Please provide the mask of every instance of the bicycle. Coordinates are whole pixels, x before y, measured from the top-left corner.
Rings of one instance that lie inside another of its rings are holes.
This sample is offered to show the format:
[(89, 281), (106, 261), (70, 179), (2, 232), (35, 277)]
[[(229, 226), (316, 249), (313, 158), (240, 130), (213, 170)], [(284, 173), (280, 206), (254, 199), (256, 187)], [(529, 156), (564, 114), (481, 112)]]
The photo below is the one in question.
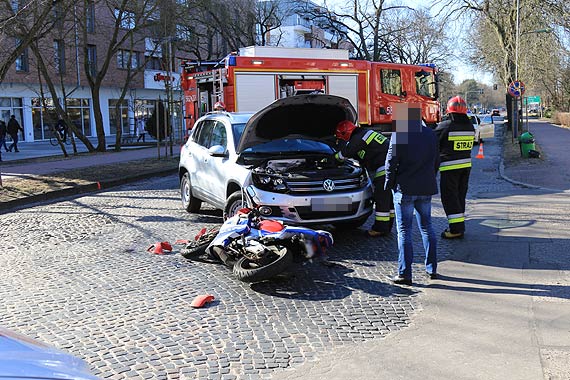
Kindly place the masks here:
[(52, 135), (50, 138), (50, 143), (52, 146), (56, 146), (59, 144), (59, 140), (63, 141), (66, 145), (69, 145), (71, 142), (69, 138), (63, 139), (63, 134), (60, 132), (56, 130), (54, 130), (53, 132), (52, 130)]

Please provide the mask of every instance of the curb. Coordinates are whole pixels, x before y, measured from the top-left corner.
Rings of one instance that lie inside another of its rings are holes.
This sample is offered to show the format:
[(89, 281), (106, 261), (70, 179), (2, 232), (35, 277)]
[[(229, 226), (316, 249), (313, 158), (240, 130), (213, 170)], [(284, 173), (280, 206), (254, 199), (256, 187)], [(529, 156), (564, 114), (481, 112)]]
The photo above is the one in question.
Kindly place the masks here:
[(44, 193), (16, 199), (4, 202), (0, 204), (0, 214), (16, 209), (20, 209), (33, 206), (37, 203), (44, 202), (60, 198), (70, 197), (82, 194), (99, 192), (104, 189), (107, 189), (129, 183), (138, 181), (152, 177), (157, 177), (166, 176), (177, 173), (178, 168), (147, 172), (122, 178), (90, 183), (83, 185), (79, 185), (64, 189), (51, 191)]

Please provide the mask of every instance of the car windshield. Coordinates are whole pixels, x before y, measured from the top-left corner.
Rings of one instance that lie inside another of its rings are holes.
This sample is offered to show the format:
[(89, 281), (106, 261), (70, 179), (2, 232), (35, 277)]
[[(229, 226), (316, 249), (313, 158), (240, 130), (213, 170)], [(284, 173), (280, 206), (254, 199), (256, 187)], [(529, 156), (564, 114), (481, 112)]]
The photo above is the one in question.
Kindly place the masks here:
[(243, 153), (249, 155), (264, 155), (269, 154), (276, 155), (274, 154), (284, 155), (302, 153), (319, 153), (330, 154), (334, 152), (332, 148), (327, 144), (323, 142), (297, 138), (287, 138), (285, 139), (280, 139), (257, 145), (246, 149)]

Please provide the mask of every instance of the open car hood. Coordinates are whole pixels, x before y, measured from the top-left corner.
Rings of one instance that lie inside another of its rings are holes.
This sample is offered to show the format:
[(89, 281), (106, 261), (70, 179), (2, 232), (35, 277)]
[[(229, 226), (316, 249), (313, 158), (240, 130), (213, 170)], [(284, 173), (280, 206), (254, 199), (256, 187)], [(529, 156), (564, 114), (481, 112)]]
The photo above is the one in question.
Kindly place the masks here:
[(333, 95), (317, 94), (311, 95), (305, 94), (279, 99), (275, 101), (252, 116), (247, 123), (237, 147), (237, 152), (241, 153), (246, 149), (256, 145), (279, 139), (292, 138), (314, 139), (318, 140), (333, 138), (337, 123), (346, 119), (356, 124), (357, 116), (356, 111), (348, 99)]

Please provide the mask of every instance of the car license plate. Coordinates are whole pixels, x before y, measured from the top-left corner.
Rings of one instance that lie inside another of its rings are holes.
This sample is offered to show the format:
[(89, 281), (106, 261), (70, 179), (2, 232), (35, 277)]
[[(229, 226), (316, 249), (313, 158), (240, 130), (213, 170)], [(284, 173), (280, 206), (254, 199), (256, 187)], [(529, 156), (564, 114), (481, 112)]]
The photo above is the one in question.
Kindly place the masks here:
[(346, 212), (351, 210), (352, 202), (350, 197), (330, 197), (326, 198), (317, 198), (311, 200), (311, 207), (312, 211), (318, 212), (329, 211), (342, 211)]

